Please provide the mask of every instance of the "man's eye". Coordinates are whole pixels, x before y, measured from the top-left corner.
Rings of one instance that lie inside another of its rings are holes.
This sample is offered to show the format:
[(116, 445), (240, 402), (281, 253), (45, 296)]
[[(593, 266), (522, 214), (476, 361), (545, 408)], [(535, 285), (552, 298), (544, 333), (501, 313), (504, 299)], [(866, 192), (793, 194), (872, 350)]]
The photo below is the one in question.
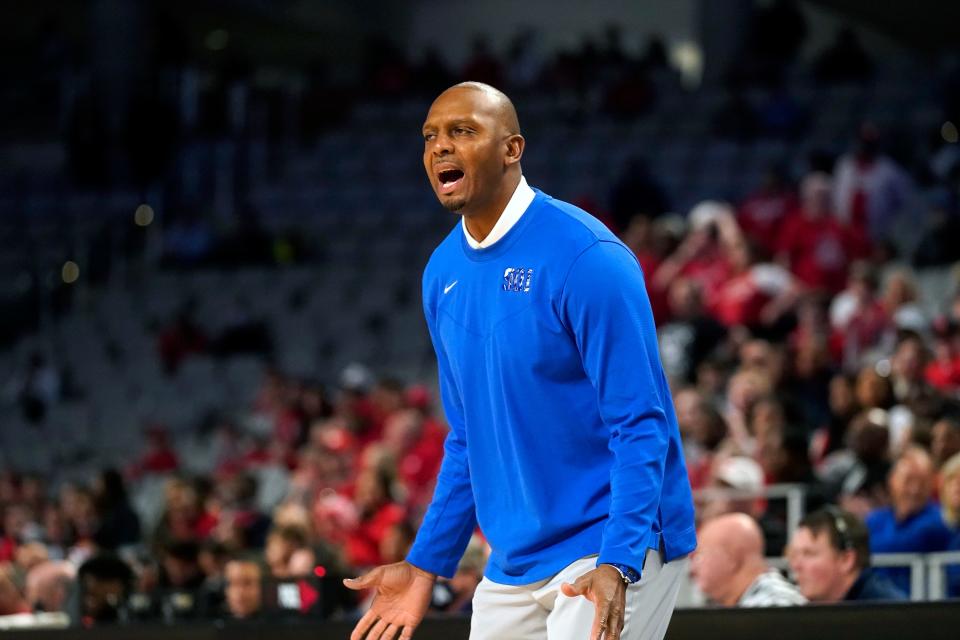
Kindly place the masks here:
[(454, 134), (459, 135), (464, 135), (469, 133), (471, 132), (467, 129), (462, 127), (458, 127), (453, 130)]
[(436, 136), (436, 134), (424, 134), (424, 140), (427, 142), (432, 141)]

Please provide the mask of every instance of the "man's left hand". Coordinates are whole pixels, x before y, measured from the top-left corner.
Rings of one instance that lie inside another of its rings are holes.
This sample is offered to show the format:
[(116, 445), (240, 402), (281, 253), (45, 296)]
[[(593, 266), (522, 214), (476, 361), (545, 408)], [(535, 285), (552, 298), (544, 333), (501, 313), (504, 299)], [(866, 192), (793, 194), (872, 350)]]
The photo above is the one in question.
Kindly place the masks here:
[(570, 597), (583, 596), (595, 604), (595, 616), (589, 640), (619, 640), (625, 622), (626, 586), (620, 574), (614, 567), (602, 564), (596, 568), (577, 578), (573, 584), (565, 583), (561, 584), (561, 590), (564, 595)]

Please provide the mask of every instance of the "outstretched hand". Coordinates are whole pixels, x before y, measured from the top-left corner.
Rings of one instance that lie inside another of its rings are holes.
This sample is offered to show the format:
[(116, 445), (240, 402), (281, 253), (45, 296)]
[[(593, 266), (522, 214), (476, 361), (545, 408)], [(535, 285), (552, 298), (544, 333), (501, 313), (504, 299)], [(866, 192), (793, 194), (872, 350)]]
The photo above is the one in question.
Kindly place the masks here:
[(352, 590), (375, 589), (375, 595), (370, 608), (356, 625), (349, 640), (402, 640), (411, 640), (414, 631), (423, 619), (429, 605), (436, 576), (420, 569), (404, 561), (378, 567), (357, 578), (345, 579), (343, 584)]
[(573, 597), (583, 596), (595, 604), (595, 617), (588, 640), (619, 640), (625, 623), (626, 587), (619, 572), (611, 566), (603, 564), (577, 578), (573, 584), (564, 583), (560, 586), (564, 596)]

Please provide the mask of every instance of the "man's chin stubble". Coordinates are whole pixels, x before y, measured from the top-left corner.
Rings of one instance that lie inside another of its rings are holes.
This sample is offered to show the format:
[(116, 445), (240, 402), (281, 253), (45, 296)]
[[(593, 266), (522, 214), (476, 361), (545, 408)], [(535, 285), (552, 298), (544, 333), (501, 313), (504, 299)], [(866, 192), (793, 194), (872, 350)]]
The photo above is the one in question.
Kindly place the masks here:
[(462, 199), (450, 200), (441, 203), (447, 210), (454, 213), (458, 213), (465, 207), (466, 203), (466, 199), (460, 198)]

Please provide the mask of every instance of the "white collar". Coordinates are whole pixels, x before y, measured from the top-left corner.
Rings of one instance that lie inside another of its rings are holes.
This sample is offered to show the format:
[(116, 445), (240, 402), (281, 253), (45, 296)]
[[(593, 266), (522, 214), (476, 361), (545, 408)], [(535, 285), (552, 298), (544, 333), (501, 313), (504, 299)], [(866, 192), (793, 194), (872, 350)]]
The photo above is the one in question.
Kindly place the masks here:
[(467, 242), (472, 249), (482, 249), (490, 247), (504, 236), (519, 220), (535, 197), (535, 192), (528, 185), (525, 178), (521, 176), (518, 186), (489, 234), (480, 242), (476, 241), (467, 230), (465, 217), (462, 221), (462, 227)]

